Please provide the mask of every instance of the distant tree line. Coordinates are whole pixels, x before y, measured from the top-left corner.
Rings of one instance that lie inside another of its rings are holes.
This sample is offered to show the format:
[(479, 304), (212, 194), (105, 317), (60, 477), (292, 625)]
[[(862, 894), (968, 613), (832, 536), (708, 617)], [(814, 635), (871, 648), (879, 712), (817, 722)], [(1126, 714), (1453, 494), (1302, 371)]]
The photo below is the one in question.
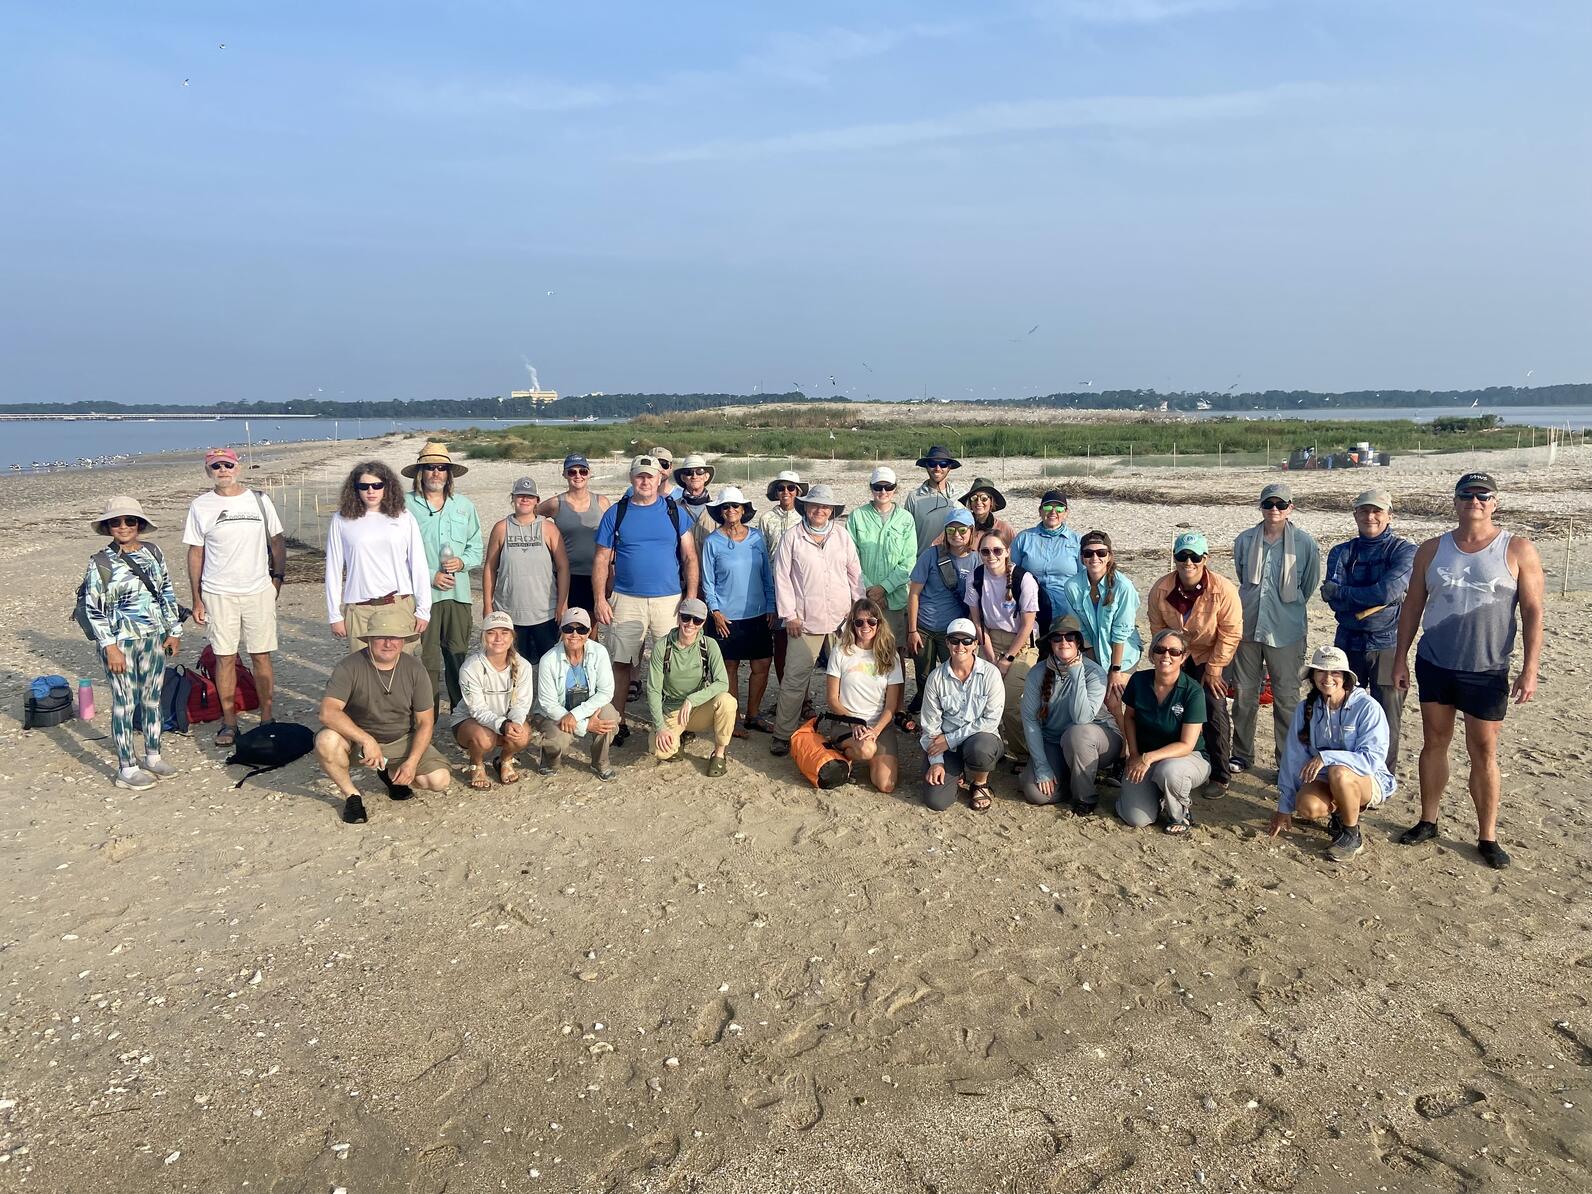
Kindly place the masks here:
[(1567, 384), (1528, 388), (1507, 386), (1462, 390), (1368, 390), (1341, 392), (1287, 391), (1275, 390), (1244, 392), (1181, 391), (1165, 393), (1148, 389), (1072, 392), (1010, 400), (995, 400), (995, 404), (1006, 406), (1155, 411), (1164, 400), (1169, 411), (1192, 412), (1207, 402), (1209, 410), (1227, 412), (1255, 412), (1335, 408), (1402, 408), (1443, 406), (1468, 407), (1475, 401), (1484, 406), (1553, 405), (1592, 405), (1592, 384)]

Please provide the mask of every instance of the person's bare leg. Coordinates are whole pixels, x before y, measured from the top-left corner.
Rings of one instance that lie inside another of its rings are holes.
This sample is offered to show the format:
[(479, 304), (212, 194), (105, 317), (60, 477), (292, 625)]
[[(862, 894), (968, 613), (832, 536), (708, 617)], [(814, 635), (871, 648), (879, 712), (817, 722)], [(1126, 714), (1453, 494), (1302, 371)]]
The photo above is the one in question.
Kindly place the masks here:
[(471, 786), (480, 790), (489, 787), (484, 761), (487, 754), (499, 742), (498, 737), (473, 720), (467, 720), (459, 724), (454, 733), (455, 741), (466, 751), (471, 763)]
[(315, 737), (315, 753), (323, 771), (345, 797), (359, 795), (357, 787), (352, 783), (349, 764), (351, 749), (347, 741), (334, 731), (322, 729)]
[(767, 690), (771, 659), (749, 661), (749, 670), (747, 703), (748, 717), (756, 717), (760, 715), (763, 702)]
[(507, 730), (500, 738), (501, 746), (501, 757), (506, 760), (512, 760), (530, 744), (530, 732), (529, 725), (524, 725)]
[(224, 725), (235, 729), (238, 723), (235, 701), (237, 683), (236, 674), (237, 655), (216, 655), (216, 668), (215, 681)]
[(1418, 764), (1421, 801), (1421, 821), (1436, 823), (1438, 817), (1440, 802), (1449, 778), (1448, 752), (1453, 733), (1457, 709), (1453, 707), (1434, 703), (1421, 703), (1420, 708), (1423, 727), (1423, 743)]
[(419, 789), (430, 791), (442, 791), (448, 788), (450, 781), (450, 773), (445, 767), (434, 771), (418, 775), (414, 778), (412, 786)]
[(1372, 781), (1371, 776), (1361, 775), (1348, 766), (1334, 765), (1324, 770), (1334, 809), (1338, 815), (1340, 823), (1346, 828), (1356, 828), (1362, 810), (1371, 803)]
[(1501, 723), (1479, 719), (1467, 714), (1464, 719), (1466, 746), (1469, 759), (1469, 791), (1476, 809), (1479, 841), (1496, 841), (1497, 817), (1500, 801), (1501, 777), (1497, 760), (1497, 744)]
[(870, 779), (876, 789), (885, 795), (894, 791), (898, 780), (898, 761), (897, 757), (875, 752), (869, 763)]
[(1325, 780), (1318, 778), (1301, 786), (1296, 794), (1293, 817), (1297, 821), (1321, 821), (1328, 817), (1334, 809), (1330, 787)]
[(273, 720), (274, 672), (272, 657), (269, 653), (251, 654), (256, 688), (259, 700), (259, 717), (262, 724)]

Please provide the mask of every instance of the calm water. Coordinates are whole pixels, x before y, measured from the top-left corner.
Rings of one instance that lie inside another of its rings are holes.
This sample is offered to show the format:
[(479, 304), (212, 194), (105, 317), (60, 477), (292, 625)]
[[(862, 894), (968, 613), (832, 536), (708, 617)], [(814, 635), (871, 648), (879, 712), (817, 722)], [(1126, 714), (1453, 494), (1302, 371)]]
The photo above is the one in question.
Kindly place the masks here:
[(81, 458), (93, 459), (176, 450), (198, 450), (216, 446), (231, 446), (243, 453), (251, 433), (255, 446), (306, 440), (357, 439), (397, 432), (426, 432), (515, 425), (527, 420), (509, 420), (500, 424), (490, 420), (276, 419), (268, 417), (241, 419), (203, 420), (65, 420), (53, 419), (0, 420), (0, 469), (11, 473), (18, 464), (25, 472), (37, 462), (65, 461), (70, 464)]

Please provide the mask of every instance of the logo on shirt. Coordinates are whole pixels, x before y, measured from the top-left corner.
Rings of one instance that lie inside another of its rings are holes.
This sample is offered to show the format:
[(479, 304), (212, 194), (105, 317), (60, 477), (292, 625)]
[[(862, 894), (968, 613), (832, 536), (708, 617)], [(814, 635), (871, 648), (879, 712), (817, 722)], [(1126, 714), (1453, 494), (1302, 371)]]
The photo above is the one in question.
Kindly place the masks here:
[(231, 512), (223, 509), (217, 516), (215, 520), (216, 525), (226, 521), (262, 522), (261, 518), (257, 511), (241, 512)]
[(1175, 704), (1170, 707), (1170, 710), (1175, 717), (1180, 718), (1184, 715), (1185, 707), (1181, 704)]
[(1440, 566), (1436, 569), (1446, 588), (1464, 588), (1495, 595), (1497, 586), (1509, 578), (1502, 576), (1496, 577), (1484, 582), (1465, 579), (1472, 571), (1471, 566), (1467, 565), (1457, 572)]

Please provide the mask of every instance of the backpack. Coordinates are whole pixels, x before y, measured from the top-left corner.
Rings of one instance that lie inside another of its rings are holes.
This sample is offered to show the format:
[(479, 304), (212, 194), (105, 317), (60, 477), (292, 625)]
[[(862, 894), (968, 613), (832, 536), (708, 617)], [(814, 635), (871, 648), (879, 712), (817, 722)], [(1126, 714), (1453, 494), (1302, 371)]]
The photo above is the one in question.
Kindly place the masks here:
[(189, 724), (217, 721), (222, 718), (219, 692), (212, 678), (198, 670), (180, 669), (186, 682), (186, 690), (182, 700), (182, 714), (174, 713), (174, 718), (181, 721), (184, 717)]
[(255, 727), (239, 735), (232, 754), (224, 761), (228, 765), (240, 765), (250, 767), (250, 771), (233, 786), (238, 789), (249, 779), (256, 775), (286, 766), (309, 753), (314, 747), (314, 732), (304, 725), (288, 722), (270, 722)]
[(188, 707), (189, 696), (193, 686), (193, 680), (187, 668), (179, 666), (168, 666), (164, 675), (160, 703), (160, 710), (163, 732), (188, 733), (190, 726)]
[(959, 594), (961, 586), (961, 575), (955, 564), (955, 560), (947, 547), (942, 544), (935, 546), (936, 558), (936, 563), (942, 583), (946, 589)]
[[(71, 617), (90, 642), (97, 642), (97, 637), (87, 617), (85, 602), (87, 575), (76, 589), (74, 607)], [(113, 548), (107, 547), (93, 554), (90, 558), (99, 574), (102, 588), (109, 588), (112, 576)], [(158, 606), (163, 603), (162, 593), (141, 566), (128, 556), (122, 555), (123, 561), (134, 573), (150, 593)], [(166, 566), (161, 549), (155, 543), (143, 543), (143, 547), (147, 549), (164, 570)], [(179, 624), (192, 612), (178, 604)]]
[[(26, 730), (56, 726), (76, 716), (72, 707), (72, 691), (62, 676), (50, 676), (36, 680), (25, 698), (22, 728)], [(37, 691), (40, 686), (45, 690), (41, 693)]]
[[(674, 542), (682, 594), (685, 589), (685, 564), (681, 538), (684, 532), (679, 532), (678, 516), (679, 506), (674, 498), (665, 495), (662, 499), (666, 506), (670, 527), (676, 531)], [(617, 553), (621, 528), (630, 504), (629, 495), (621, 498), (616, 505), (615, 521), (612, 538), (613, 550)]]
[[(256, 710), (260, 705), (256, 682), (249, 668), (238, 659), (235, 664), (236, 688), (234, 699), (235, 712), (240, 712)], [(217, 659), (212, 647), (207, 645), (201, 653), (197, 662), (197, 667), (204, 677), (213, 682), (216, 677)]]
[[(1053, 619), (1053, 607), (1045, 587), (1035, 576), (1038, 607), (1033, 632), (1033, 641), (1038, 642), (1046, 634)], [(1015, 563), (1009, 563), (1012, 593), (1019, 595), (1024, 577), (1033, 575)], [(974, 569), (971, 586), (975, 601), (981, 603), (985, 566), (979, 563)]]
[[(705, 684), (710, 674), (710, 668), (709, 657), (705, 634), (700, 632), (698, 641), (701, 658), (702, 678)], [(664, 677), (666, 682), (668, 678), (670, 658), (672, 654), (665, 645), (660, 648), (664, 651)]]

